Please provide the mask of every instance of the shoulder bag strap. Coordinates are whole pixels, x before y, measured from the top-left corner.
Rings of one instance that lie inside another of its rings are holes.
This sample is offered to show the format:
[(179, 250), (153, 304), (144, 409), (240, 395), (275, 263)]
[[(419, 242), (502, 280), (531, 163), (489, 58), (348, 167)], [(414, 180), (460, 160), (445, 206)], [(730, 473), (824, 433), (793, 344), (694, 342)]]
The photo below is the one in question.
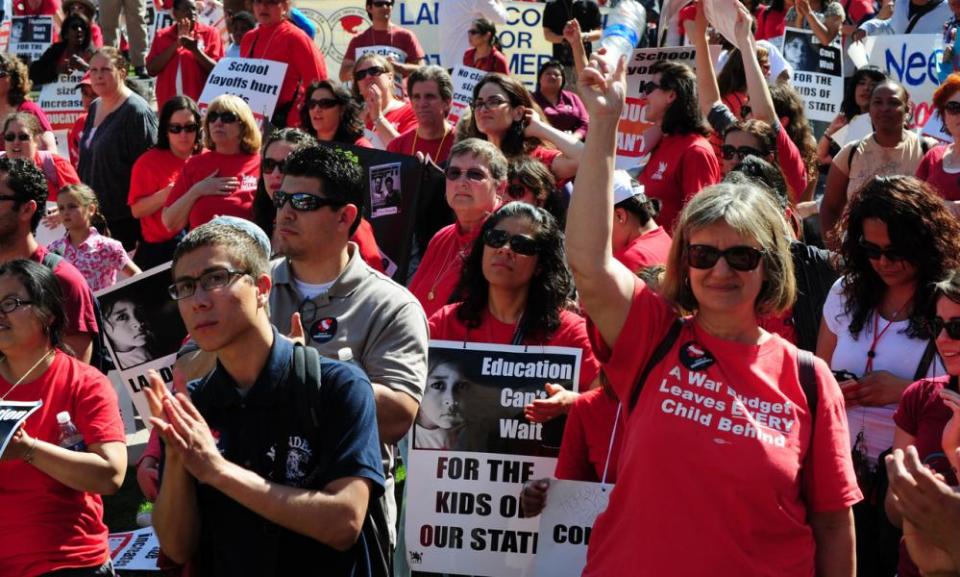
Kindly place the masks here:
[(930, 367), (938, 353), (936, 348), (935, 339), (931, 338), (928, 342), (923, 355), (916, 369), (913, 379), (915, 381), (925, 378), (929, 371)]
[(662, 360), (673, 346), (679, 336), (681, 330), (683, 325), (683, 320), (678, 316), (670, 327), (667, 333), (652, 354), (636, 382), (631, 392), (628, 407), (632, 411), (638, 400), (645, 382), (653, 368)]

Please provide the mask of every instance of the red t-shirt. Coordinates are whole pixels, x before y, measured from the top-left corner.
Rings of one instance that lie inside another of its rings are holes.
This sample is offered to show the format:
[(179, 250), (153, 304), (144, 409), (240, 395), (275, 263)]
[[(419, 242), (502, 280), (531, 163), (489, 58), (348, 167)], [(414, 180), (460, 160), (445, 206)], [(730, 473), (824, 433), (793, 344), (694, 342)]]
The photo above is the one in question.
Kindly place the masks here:
[(430, 241), (419, 266), (409, 284), (409, 289), (420, 302), (428, 318), (447, 303), (455, 288), (460, 276), (463, 260), (471, 249), (473, 241), (480, 235), (480, 226), (468, 233), (462, 233), (456, 222), (439, 230)]
[[(553, 172), (553, 167), (552, 165), (555, 159), (562, 155), (562, 154), (559, 150), (542, 146), (538, 146), (529, 152), (529, 156), (543, 163), (549, 169)], [(557, 182), (558, 186), (562, 186), (563, 182)]]
[[(172, 97), (179, 95), (185, 95), (198, 100), (206, 82), (209, 73), (202, 68), (194, 54), (188, 48), (178, 47), (172, 57), (156, 78), (155, 93), (158, 108), (162, 108), (163, 104)], [(213, 27), (196, 22), (195, 35), (198, 41), (199, 49), (216, 62), (223, 57), (223, 46), (219, 31)], [(157, 32), (147, 57), (148, 62), (177, 42), (179, 37), (177, 25), (175, 24)], [(178, 87), (178, 72), (180, 77), (179, 90)]]
[(687, 134), (685, 135), (664, 135), (639, 177), (648, 197), (661, 199), (662, 205), (657, 222), (672, 232), (676, 218), (685, 204), (696, 194), (705, 187), (718, 183), (721, 179), (720, 165), (707, 139), (699, 134)]
[(635, 273), (644, 268), (649, 266), (666, 263), (672, 242), (671, 238), (665, 229), (661, 226), (656, 229), (646, 233), (634, 239), (612, 256), (626, 266), (630, 271)]
[(387, 31), (378, 31), (370, 27), (363, 32), (351, 38), (345, 53), (345, 58), (357, 61), (361, 55), (357, 49), (375, 46), (390, 46), (402, 51), (406, 54), (405, 64), (423, 60), (425, 53), (414, 33), (407, 29), (391, 24)]
[[(394, 109), (384, 113), (386, 120), (392, 124), (401, 135), (408, 131), (417, 127), (418, 123), (417, 119), (411, 104), (406, 100), (403, 105)], [(365, 136), (367, 137), (370, 144), (369, 148), (376, 148), (376, 143), (382, 143), (380, 139), (375, 135), (373, 122), (365, 121), (365, 127), (368, 132)]]
[[(616, 483), (617, 469), (625, 433), (623, 420), (626, 418), (621, 414), (614, 436), (614, 424), (617, 420), (617, 413), (620, 403), (618, 399), (606, 392), (601, 386), (582, 394), (573, 404), (568, 413), (554, 476), (559, 479), (595, 482), (602, 482), (608, 454), (610, 455), (610, 465), (606, 471), (606, 483)], [(613, 443), (611, 449), (611, 436)]]
[[(862, 498), (852, 466), (843, 397), (825, 362), (815, 359), (819, 398), (812, 436), (809, 409), (799, 380), (796, 348), (774, 334), (757, 346), (717, 338), (703, 330), (695, 319), (687, 319), (674, 346), (650, 374), (634, 409), (626, 413), (625, 436), (617, 478), (607, 509), (594, 522), (584, 576), (620, 575), (625, 567), (643, 567), (644, 575), (699, 576), (714, 574), (745, 576), (811, 577), (814, 573), (815, 545), (807, 514), (847, 509)], [(594, 349), (617, 396), (626, 404), (641, 370), (677, 316), (668, 302), (636, 278), (632, 304), (614, 348), (594, 337)]]
[[(110, 559), (107, 544), (108, 529), (103, 522), (103, 505), (100, 495), (74, 490), (21, 460), (0, 462), (0, 535), (0, 575), (34, 576), (70, 567), (87, 567), (100, 565)], [(57, 352), (51, 365), (37, 380), (23, 383), (11, 391), (12, 384), (0, 377), (0, 394), (9, 393), (8, 401), (43, 401), (43, 405), (26, 420), (24, 427), (27, 433), (41, 441), (57, 444), (59, 434), (56, 413), (67, 410), (89, 448), (91, 444), (126, 441), (116, 394), (109, 380), (95, 369), (61, 352)]]
[(51, 202), (56, 202), (59, 190), (63, 187), (70, 184), (79, 184), (80, 180), (74, 168), (68, 160), (52, 152), (46, 151), (38, 151), (34, 159), (34, 164), (43, 171), (46, 177), (48, 188), (48, 196), (47, 200)]
[[(296, 127), (300, 126), (300, 112), (303, 102), (305, 88), (315, 80), (323, 80), (327, 78), (327, 70), (324, 58), (312, 40), (301, 30), (287, 20), (276, 24), (261, 25), (245, 34), (241, 43), (241, 55), (246, 58), (258, 58), (284, 62), (288, 64), (277, 103), (278, 107), (295, 100), (287, 116), (287, 126)], [(304, 88), (298, 91), (298, 86)]]
[[(92, 292), (79, 270), (63, 258), (52, 271), (60, 286), (62, 294), (66, 321), (65, 333), (72, 335), (82, 333), (93, 334), (98, 332)], [(45, 247), (39, 246), (37, 250), (29, 259), (41, 264), (48, 251)]]
[(425, 139), (417, 135), (418, 125), (413, 128), (404, 132), (388, 144), (386, 150), (394, 153), (415, 156), (415, 152), (420, 152), (431, 157), (435, 163), (441, 164), (447, 160), (455, 138), (454, 129), (447, 126), (443, 137), (438, 139)]
[(925, 154), (916, 171), (916, 177), (928, 183), (940, 194), (943, 199), (951, 201), (960, 200), (960, 171), (954, 172), (948, 172), (944, 170), (943, 159), (948, 150), (948, 146), (936, 146)]
[(188, 192), (192, 186), (218, 171), (218, 177), (235, 177), (241, 180), (241, 186), (228, 196), (210, 195), (199, 198), (192, 207), (189, 216), (189, 228), (193, 229), (211, 220), (217, 216), (229, 215), (251, 220), (253, 199), (255, 194), (260, 173), (260, 159), (257, 153), (224, 154), (214, 151), (205, 151), (187, 160), (165, 204), (167, 208)]
[(27, 0), (13, 0), (12, 5), (12, 11), (14, 16), (54, 16), (60, 10), (61, 4), (60, 0), (42, 0), (36, 8), (32, 8), (29, 4)]
[[(188, 159), (180, 159), (170, 151), (153, 148), (147, 151), (137, 159), (132, 168), (128, 205), (132, 206), (136, 202), (157, 192), (169, 185), (176, 182)], [(162, 222), (162, 208), (155, 212), (139, 219), (144, 240), (150, 243), (159, 243), (169, 240), (175, 236), (179, 231), (169, 231)]]
[(492, 73), (499, 73), (509, 75), (509, 64), (504, 54), (498, 50), (494, 48), (488, 56), (476, 59), (476, 48), (470, 48), (464, 53), (463, 60), (463, 65)]
[(362, 219), (357, 229), (350, 240), (356, 243), (362, 259), (372, 268), (385, 274), (385, 270), (382, 256), (377, 244), (371, 224), (366, 219)]
[(801, 196), (806, 189), (808, 182), (806, 165), (798, 148), (789, 136), (787, 130), (779, 124), (773, 128), (776, 134), (777, 162), (791, 193), (791, 202), (799, 202)]
[[(513, 324), (504, 323), (493, 317), (488, 310), (483, 311), (480, 326), (475, 328), (469, 328), (457, 318), (456, 313), (459, 303), (454, 303), (442, 307), (429, 317), (430, 339), (499, 344), (511, 344), (517, 327)], [(600, 367), (593, 353), (584, 318), (574, 313), (565, 310), (560, 312), (560, 326), (546, 341), (525, 336), (522, 343), (526, 345), (570, 347), (582, 349), (582, 353), (579, 385), (581, 390), (585, 391), (595, 379)]]
[(756, 20), (757, 24), (756, 37), (757, 40), (767, 40), (783, 36), (785, 32), (785, 11), (777, 11), (773, 10), (766, 4), (759, 3), (756, 12)]
[(85, 112), (79, 116), (68, 132), (67, 138), (70, 161), (74, 167), (78, 167), (79, 159), (80, 138), (86, 121), (87, 113)]

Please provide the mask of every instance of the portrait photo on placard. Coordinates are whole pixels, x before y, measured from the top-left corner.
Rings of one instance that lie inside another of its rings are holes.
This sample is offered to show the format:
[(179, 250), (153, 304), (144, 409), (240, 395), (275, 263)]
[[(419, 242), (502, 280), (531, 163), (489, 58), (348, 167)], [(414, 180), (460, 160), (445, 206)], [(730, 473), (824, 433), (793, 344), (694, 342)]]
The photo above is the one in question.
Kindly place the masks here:
[(399, 214), (402, 197), (401, 163), (391, 163), (371, 167), (369, 173), (369, 202), (371, 218), (377, 218), (383, 216)]

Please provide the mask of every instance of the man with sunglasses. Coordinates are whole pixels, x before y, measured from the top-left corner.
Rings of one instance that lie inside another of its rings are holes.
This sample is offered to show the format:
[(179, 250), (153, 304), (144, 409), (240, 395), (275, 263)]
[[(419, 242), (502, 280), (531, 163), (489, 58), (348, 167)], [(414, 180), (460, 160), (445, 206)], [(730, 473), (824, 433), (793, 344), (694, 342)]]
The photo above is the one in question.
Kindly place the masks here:
[(342, 62), (339, 74), (341, 82), (353, 81), (353, 69), (356, 62), (363, 53), (374, 51), (390, 60), (395, 70), (405, 77), (418, 68), (425, 57), (425, 53), (413, 31), (390, 23), (395, 0), (366, 0), (366, 9), (371, 21), (370, 27), (350, 40)]
[(283, 334), (302, 333), (306, 344), (317, 349), (323, 356), (335, 358), (346, 353), (364, 370), (374, 387), (384, 469), (387, 480), (384, 506), (392, 544), (395, 543), (396, 510), (392, 478), (394, 446), (410, 429), (419, 406), (427, 373), (427, 320), (422, 308), (407, 290), (368, 266), (362, 259), (356, 244), (349, 240), (359, 224), (363, 204), (362, 167), (349, 153), (326, 147), (310, 146), (294, 151), (286, 160), (281, 188), (274, 196), (277, 213), (274, 237), (276, 250), (285, 257), (272, 264), (273, 289), (270, 294), (271, 321)]
[(222, 56), (224, 51), (219, 30), (198, 21), (196, 0), (174, 0), (172, 8), (174, 24), (159, 31), (152, 44), (146, 60), (147, 73), (157, 78), (155, 89), (157, 105), (160, 109), (168, 99), (179, 94), (188, 96), (194, 100), (198, 100), (210, 72)]
[(441, 164), (447, 160), (455, 138), (454, 127), (447, 119), (451, 106), (453, 95), (452, 81), (448, 73), (441, 67), (434, 65), (428, 65), (420, 68), (411, 73), (407, 81), (408, 94), (417, 122), (415, 127), (402, 133), (387, 145), (386, 150), (395, 153), (426, 158), (430, 158), (434, 163)]

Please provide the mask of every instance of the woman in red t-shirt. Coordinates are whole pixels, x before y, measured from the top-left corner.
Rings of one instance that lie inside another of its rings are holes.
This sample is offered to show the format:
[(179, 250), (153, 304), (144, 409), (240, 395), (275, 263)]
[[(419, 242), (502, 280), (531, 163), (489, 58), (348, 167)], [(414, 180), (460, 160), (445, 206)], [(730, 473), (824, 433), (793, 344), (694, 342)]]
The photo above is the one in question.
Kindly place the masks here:
[(301, 111), (301, 129), (322, 142), (336, 142), (369, 148), (374, 147), (364, 135), (363, 110), (348, 90), (341, 85), (329, 80), (321, 80), (311, 84), (307, 91), (307, 98)]
[[(0, 575), (34, 576), (70, 568), (84, 575), (111, 575), (107, 528), (103, 521), (103, 504), (100, 495), (117, 493), (126, 473), (127, 459), (123, 424), (114, 387), (104, 375), (58, 348), (66, 324), (58, 282), (50, 268), (29, 260), (12, 260), (0, 266), (0, 390), (0, 398), (7, 402), (35, 403), (38, 407), (13, 435), (0, 460), (0, 531), (5, 536), (0, 542)], [(66, 412), (76, 431), (68, 437), (58, 422)]]
[(488, 72), (495, 72), (503, 74), (509, 74), (509, 65), (505, 56), (501, 51), (495, 24), (485, 18), (476, 18), (468, 30), (468, 42), (471, 47), (464, 52), (463, 59), (463, 66), (475, 68)]
[(188, 159), (163, 206), (162, 221), (168, 230), (176, 231), (186, 227), (195, 228), (217, 216), (234, 216), (247, 219), (252, 219), (252, 206), (260, 171), (259, 151), (261, 140), (260, 132), (253, 114), (244, 100), (232, 95), (221, 95), (213, 100), (208, 108), (203, 122), (205, 151)]
[(160, 113), (157, 144), (139, 157), (133, 166), (128, 201), (133, 217), (140, 221), (143, 240), (136, 251), (135, 261), (144, 271), (170, 260), (183, 229), (169, 230), (162, 221), (162, 210), (186, 162), (202, 150), (201, 133), (201, 115), (195, 102), (188, 96), (176, 96), (166, 101)]
[(66, 185), (79, 183), (80, 179), (70, 162), (66, 159), (53, 152), (40, 150), (43, 129), (34, 115), (24, 112), (19, 112), (6, 117), (3, 124), (4, 150), (8, 157), (30, 160), (44, 173), (47, 182), (49, 202), (56, 202), (59, 190)]
[(353, 73), (353, 95), (356, 100), (364, 103), (363, 115), (366, 138), (372, 143), (372, 147), (382, 150), (397, 136), (416, 126), (417, 120), (412, 107), (409, 102), (397, 96), (394, 80), (394, 67), (385, 57), (371, 52), (360, 57), (354, 66)]
[(930, 184), (947, 202), (948, 206), (955, 215), (960, 215), (960, 154), (955, 143), (960, 136), (960, 73), (952, 73), (934, 93), (933, 103), (939, 117), (942, 121), (945, 129), (953, 139), (951, 143), (933, 148), (926, 153), (916, 171), (916, 176)]

